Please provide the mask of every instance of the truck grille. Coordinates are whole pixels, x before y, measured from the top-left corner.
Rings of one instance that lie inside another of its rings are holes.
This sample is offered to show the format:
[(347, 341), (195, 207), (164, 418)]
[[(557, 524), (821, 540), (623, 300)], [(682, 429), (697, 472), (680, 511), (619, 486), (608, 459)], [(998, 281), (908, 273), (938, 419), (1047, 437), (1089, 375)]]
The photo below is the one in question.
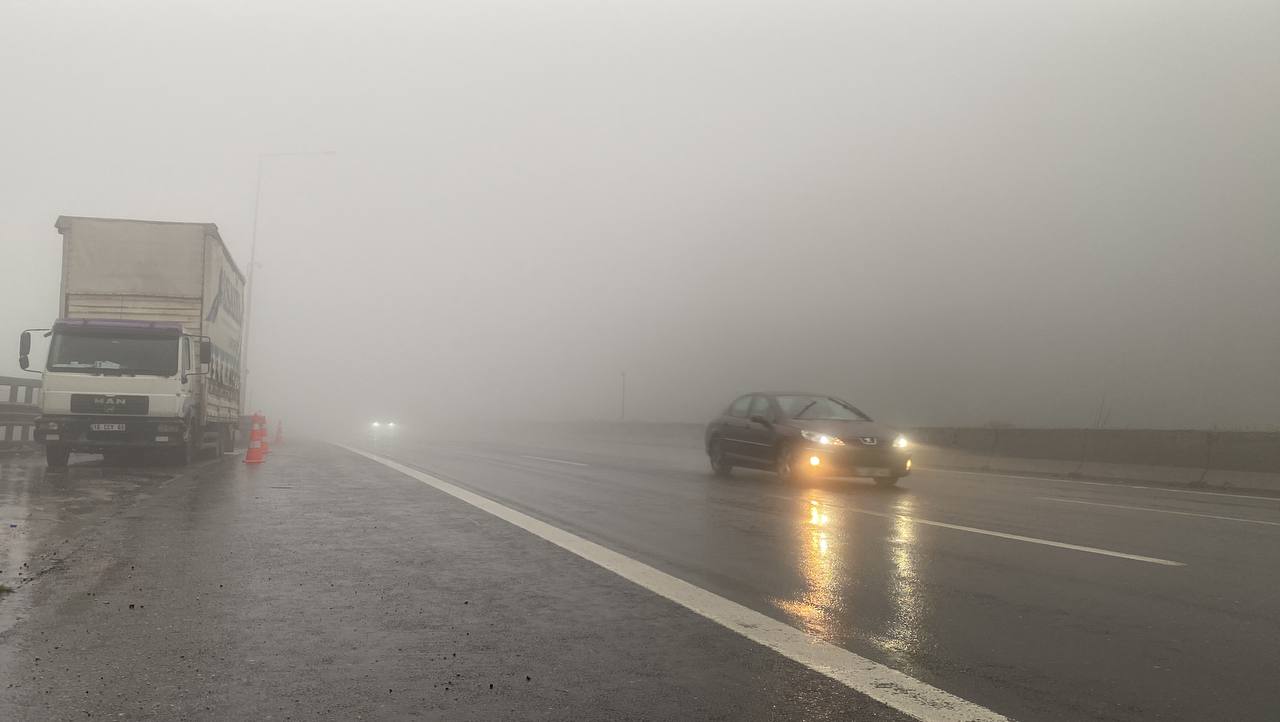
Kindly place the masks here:
[(149, 410), (149, 397), (143, 396), (103, 395), (87, 394), (71, 394), (70, 410), (74, 413), (86, 413), (110, 415), (146, 415)]

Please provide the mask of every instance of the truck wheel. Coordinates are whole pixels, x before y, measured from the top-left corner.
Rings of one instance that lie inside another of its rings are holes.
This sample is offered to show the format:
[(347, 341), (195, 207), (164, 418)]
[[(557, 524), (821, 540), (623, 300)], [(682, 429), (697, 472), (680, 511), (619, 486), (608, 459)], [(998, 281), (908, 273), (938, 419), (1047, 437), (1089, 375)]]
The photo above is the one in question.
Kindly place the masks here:
[(58, 469), (65, 468), (68, 464), (70, 453), (70, 448), (64, 445), (46, 445), (45, 449), (46, 453), (46, 460), (48, 468), (54, 468)]
[(198, 430), (192, 429), (188, 437), (182, 446), (177, 452), (177, 461), (180, 466), (189, 466), (197, 457), (200, 447), (201, 438)]
[(105, 465), (113, 467), (124, 467), (129, 465), (130, 461), (130, 454), (128, 450), (107, 451), (103, 455)]
[(187, 466), (191, 464), (194, 459), (196, 451), (198, 447), (198, 440), (194, 437), (197, 432), (192, 431), (189, 437), (184, 440), (181, 446), (173, 447), (164, 451), (163, 454), (164, 463), (177, 466)]

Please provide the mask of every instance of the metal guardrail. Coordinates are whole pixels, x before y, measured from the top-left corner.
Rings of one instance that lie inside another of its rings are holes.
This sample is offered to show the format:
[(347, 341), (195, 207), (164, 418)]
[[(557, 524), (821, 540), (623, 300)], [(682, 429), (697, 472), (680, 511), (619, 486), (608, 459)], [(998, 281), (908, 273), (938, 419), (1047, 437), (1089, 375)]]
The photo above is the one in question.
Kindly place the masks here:
[(1145, 480), (1197, 486), (1215, 486), (1280, 490), (1280, 432), (1113, 429), (922, 428), (913, 430), (912, 437), (919, 445), (922, 464), (995, 471), (1038, 472), (1058, 475)]
[(39, 412), (39, 396), (41, 392), (41, 385), (39, 379), (0, 376), (0, 453), (31, 450), (37, 447), (34, 438), (34, 422)]

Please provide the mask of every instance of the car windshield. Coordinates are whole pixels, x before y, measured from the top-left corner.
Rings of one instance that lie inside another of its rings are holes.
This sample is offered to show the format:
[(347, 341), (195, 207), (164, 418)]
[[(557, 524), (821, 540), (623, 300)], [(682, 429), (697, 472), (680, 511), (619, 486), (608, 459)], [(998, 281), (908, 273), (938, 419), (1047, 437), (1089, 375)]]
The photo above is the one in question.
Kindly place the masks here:
[(796, 419), (823, 420), (845, 420), (870, 421), (871, 419), (853, 406), (832, 397), (801, 395), (777, 396), (777, 401), (787, 416)]
[(50, 347), (48, 367), (50, 371), (102, 374), (137, 374), (171, 376), (177, 372), (178, 354), (178, 338), (153, 336), (84, 334), (59, 332), (54, 334)]

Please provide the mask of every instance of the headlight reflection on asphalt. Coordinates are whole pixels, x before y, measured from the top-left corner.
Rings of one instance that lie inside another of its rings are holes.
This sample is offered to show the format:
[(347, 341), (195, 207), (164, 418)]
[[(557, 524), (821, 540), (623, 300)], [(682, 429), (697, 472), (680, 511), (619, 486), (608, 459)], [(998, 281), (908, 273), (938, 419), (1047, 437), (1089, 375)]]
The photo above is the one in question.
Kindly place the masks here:
[(917, 532), (915, 522), (909, 517), (914, 511), (914, 503), (908, 497), (895, 506), (895, 511), (902, 515), (893, 516), (892, 535), (887, 541), (894, 576), (889, 590), (894, 611), (880, 643), (888, 650), (900, 653), (917, 653), (920, 648), (919, 634), (924, 613), (924, 601), (916, 566), (917, 544)]
[(820, 501), (811, 499), (806, 506), (806, 515), (797, 520), (794, 531), (796, 565), (804, 586), (795, 598), (773, 599), (773, 604), (791, 617), (805, 630), (820, 637), (829, 638), (835, 621), (842, 615), (844, 600), (840, 587), (841, 546), (836, 543), (840, 538), (835, 530), (837, 520), (826, 505)]
[(829, 519), (828, 515), (822, 510), (822, 506), (816, 501), (810, 501), (810, 518), (809, 523), (813, 525), (824, 526), (828, 523)]

